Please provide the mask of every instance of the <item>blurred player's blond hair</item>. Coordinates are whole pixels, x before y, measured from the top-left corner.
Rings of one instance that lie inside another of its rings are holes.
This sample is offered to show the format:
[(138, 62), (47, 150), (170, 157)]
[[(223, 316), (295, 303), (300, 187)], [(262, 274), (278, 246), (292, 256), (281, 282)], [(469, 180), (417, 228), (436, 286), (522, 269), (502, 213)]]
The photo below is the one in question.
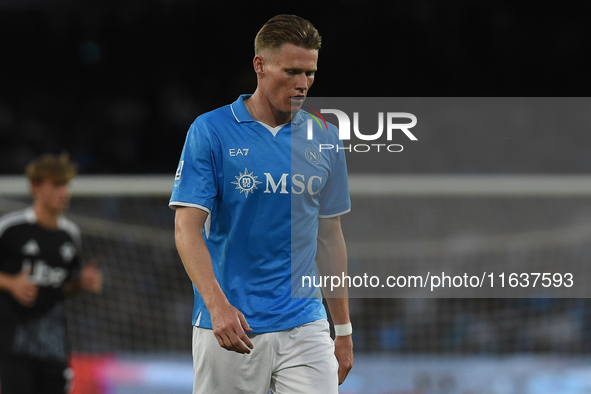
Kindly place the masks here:
[(31, 184), (39, 184), (46, 180), (51, 179), (60, 182), (68, 182), (75, 177), (77, 172), (76, 167), (70, 160), (68, 153), (63, 153), (59, 155), (46, 154), (32, 161), (27, 167), (25, 173)]

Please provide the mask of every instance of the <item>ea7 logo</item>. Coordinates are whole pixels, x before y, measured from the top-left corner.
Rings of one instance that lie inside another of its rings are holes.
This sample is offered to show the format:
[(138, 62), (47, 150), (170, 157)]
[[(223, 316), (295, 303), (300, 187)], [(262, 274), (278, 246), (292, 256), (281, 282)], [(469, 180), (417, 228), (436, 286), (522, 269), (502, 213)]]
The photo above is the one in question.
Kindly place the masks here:
[[(384, 123), (386, 123), (386, 132), (387, 140), (392, 140), (394, 130), (400, 130), (411, 140), (415, 141), (418, 139), (408, 130), (417, 124), (417, 120), (416, 116), (410, 113), (402, 112), (388, 112), (384, 115), (383, 111), (378, 113), (378, 130), (372, 134), (363, 134), (359, 129), (359, 112), (353, 112), (353, 131), (356, 137), (365, 141), (371, 141), (379, 139), (382, 135), (384, 131)], [(339, 136), (340, 140), (351, 140), (351, 122), (349, 116), (343, 111), (335, 109), (321, 109), (319, 113), (325, 113), (334, 114), (337, 118), (338, 122)], [(308, 140), (313, 140), (313, 119), (307, 119), (307, 136)], [(407, 119), (411, 122), (404, 123), (400, 123), (393, 121), (396, 119)]]
[(249, 151), (249, 148), (237, 149), (231, 148), (233, 149), (229, 149), (229, 155), (232, 156), (247, 156)]

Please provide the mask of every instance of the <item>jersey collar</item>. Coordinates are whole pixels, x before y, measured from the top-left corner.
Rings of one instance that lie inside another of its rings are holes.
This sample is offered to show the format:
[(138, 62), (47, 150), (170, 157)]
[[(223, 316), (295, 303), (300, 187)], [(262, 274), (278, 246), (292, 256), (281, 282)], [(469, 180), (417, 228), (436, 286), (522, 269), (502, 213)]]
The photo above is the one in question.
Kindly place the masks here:
[(25, 209), (25, 217), (28, 223), (29, 223), (33, 224), (37, 222), (37, 218), (33, 207), (29, 207)]
[(252, 95), (250, 94), (244, 94), (239, 96), (239, 98), (233, 103), (230, 106), (232, 113), (235, 119), (239, 123), (248, 122), (252, 122), (254, 121), (247, 109), (243, 101), (247, 99)]
[[(239, 96), (237, 100), (229, 106), (235, 119), (238, 123), (251, 122), (255, 122), (245, 106), (244, 101), (252, 96), (252, 94), (244, 94)], [(293, 116), (291, 123), (298, 125), (305, 120), (302, 114), (303, 112), (301, 109), (298, 113)]]
[(300, 109), (297, 113), (292, 116), (292, 120), (291, 123), (295, 125), (298, 125), (305, 121), (303, 114), (306, 112)]

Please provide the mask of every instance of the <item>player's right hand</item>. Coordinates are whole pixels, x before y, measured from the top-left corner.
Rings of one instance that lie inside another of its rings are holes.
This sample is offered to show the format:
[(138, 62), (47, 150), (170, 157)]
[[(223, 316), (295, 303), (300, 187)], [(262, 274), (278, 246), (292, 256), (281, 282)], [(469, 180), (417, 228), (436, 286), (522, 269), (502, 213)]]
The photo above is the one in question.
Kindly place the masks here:
[(24, 269), (19, 273), (14, 276), (10, 292), (17, 302), (26, 307), (32, 307), (36, 302), (38, 294), (39, 289), (37, 285), (30, 281), (30, 269)]
[(252, 331), (243, 314), (236, 308), (227, 302), (222, 305), (214, 308), (210, 312), (214, 334), (220, 346), (227, 350), (236, 352), (242, 354), (249, 354), (254, 347), (250, 339), (245, 333)]

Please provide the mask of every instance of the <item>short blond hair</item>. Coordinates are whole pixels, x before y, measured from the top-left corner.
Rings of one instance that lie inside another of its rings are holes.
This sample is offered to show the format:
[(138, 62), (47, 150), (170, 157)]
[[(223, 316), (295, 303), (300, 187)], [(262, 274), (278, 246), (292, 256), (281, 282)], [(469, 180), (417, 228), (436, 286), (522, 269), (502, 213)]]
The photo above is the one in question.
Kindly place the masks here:
[(274, 50), (279, 48), (284, 44), (291, 44), (311, 50), (319, 50), (321, 46), (321, 37), (317, 29), (308, 21), (296, 15), (287, 15), (278, 15), (272, 18), (260, 29), (255, 38), (255, 55), (260, 53), (261, 50), (268, 49)]
[(27, 177), (32, 184), (37, 184), (42, 183), (46, 180), (51, 179), (60, 182), (68, 182), (76, 176), (76, 166), (71, 162), (68, 153), (64, 153), (59, 155), (46, 154), (32, 161), (27, 167), (25, 173)]

